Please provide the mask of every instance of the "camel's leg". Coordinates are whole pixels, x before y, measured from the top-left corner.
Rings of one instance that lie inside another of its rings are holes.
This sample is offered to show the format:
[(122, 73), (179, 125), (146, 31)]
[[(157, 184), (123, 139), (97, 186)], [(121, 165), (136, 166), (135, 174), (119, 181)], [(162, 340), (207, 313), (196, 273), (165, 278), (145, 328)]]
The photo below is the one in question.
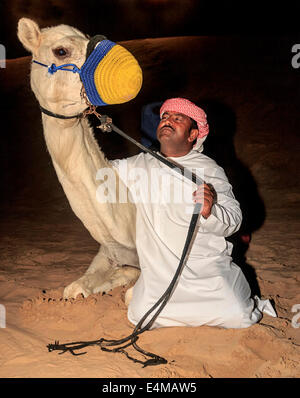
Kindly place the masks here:
[(84, 298), (93, 293), (106, 292), (118, 286), (127, 285), (133, 282), (135, 282), (139, 275), (140, 271), (138, 268), (118, 264), (103, 254), (100, 250), (93, 260), (85, 274), (80, 278), (69, 285), (64, 289), (64, 298), (74, 298), (79, 294), (83, 294)]

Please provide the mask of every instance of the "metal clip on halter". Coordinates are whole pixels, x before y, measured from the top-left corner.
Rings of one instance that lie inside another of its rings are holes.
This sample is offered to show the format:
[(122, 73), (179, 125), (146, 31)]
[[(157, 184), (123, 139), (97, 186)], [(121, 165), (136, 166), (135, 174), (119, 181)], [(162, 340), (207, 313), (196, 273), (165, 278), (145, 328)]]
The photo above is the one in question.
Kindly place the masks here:
[(88, 115), (92, 115), (92, 114), (96, 116), (100, 122), (100, 125), (95, 127), (98, 128), (104, 132), (110, 132), (113, 130), (112, 125), (112, 119), (106, 115), (102, 115), (96, 111), (97, 106), (93, 105), (89, 100), (86, 93), (84, 86), (82, 86), (80, 95), (83, 100), (84, 100), (88, 107), (83, 113), (83, 117), (85, 117)]
[(99, 118), (99, 119), (101, 123), (97, 128), (101, 129), (104, 132), (111, 132), (113, 130), (111, 125), (112, 121), (113, 120), (106, 115), (101, 115)]

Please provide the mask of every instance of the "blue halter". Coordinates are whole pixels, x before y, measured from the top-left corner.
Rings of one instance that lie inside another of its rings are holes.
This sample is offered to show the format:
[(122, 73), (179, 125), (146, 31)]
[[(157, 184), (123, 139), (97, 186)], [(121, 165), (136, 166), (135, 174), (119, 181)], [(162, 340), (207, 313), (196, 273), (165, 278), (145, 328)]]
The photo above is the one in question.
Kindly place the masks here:
[[(65, 64), (58, 66), (57, 67), (54, 63), (50, 66), (42, 63), (35, 60), (32, 61), (32, 62), (48, 68), (48, 72), (51, 74), (53, 74), (59, 70), (63, 70), (68, 71), (75, 73), (81, 73), (81, 69), (79, 68), (74, 64)], [(68, 68), (66, 68), (70, 66), (74, 67), (72, 69)]]

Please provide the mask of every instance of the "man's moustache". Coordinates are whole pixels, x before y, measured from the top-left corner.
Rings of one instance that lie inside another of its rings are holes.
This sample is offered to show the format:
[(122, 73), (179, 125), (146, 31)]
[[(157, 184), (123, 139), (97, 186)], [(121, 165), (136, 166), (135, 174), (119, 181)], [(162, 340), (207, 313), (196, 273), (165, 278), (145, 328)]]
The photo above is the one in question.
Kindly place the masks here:
[(168, 125), (165, 125), (161, 127), (160, 130), (160, 131), (164, 129), (165, 128), (172, 129), (170, 130), (174, 131), (174, 128)]

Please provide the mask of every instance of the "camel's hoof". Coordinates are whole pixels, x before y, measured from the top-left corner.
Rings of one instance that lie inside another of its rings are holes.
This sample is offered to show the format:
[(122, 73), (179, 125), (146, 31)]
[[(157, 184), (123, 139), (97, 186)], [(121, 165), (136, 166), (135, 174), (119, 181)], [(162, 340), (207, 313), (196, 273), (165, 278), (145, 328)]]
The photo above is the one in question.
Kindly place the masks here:
[(64, 299), (76, 298), (79, 294), (81, 294), (85, 297), (87, 297), (93, 292), (88, 291), (88, 290), (83, 288), (77, 281), (75, 281), (69, 285), (66, 287), (65, 287), (63, 295)]

